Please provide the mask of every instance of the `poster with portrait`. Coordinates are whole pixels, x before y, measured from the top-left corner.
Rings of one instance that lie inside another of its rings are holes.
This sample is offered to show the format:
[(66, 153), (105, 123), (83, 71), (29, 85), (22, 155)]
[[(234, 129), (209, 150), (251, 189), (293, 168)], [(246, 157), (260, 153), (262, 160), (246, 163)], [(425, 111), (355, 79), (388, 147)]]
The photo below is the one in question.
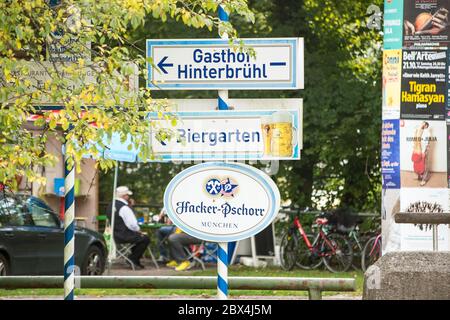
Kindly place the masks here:
[(403, 50), (402, 63), (401, 105), (401, 119), (408, 119), (439, 120), (444, 120), (445, 116), (447, 93), (447, 77), (446, 73), (447, 59), (447, 50)]
[(399, 120), (383, 120), (382, 129), (382, 147), (381, 151), (382, 171), (382, 185), (383, 189), (396, 189), (400, 188), (400, 143)]
[(401, 87), (402, 65), (402, 50), (385, 50), (383, 53), (383, 68), (382, 91), (382, 115), (383, 119), (398, 119), (400, 116), (400, 97)]
[(448, 188), (447, 169), (447, 129), (445, 121), (402, 120), (400, 120), (400, 152), (401, 184), (402, 188)]
[(449, 33), (448, 19), (450, 8), (450, 0), (404, 0), (403, 33), (403, 47), (441, 47), (448, 46), (450, 38)]
[[(400, 194), (401, 212), (430, 213), (437, 213), (448, 212), (449, 192), (448, 188), (442, 189), (432, 189), (402, 188)], [(401, 224), (401, 251), (432, 251), (433, 247), (433, 238), (431, 225)], [(449, 251), (449, 229), (447, 225), (439, 225), (438, 230), (438, 243), (439, 251)]]

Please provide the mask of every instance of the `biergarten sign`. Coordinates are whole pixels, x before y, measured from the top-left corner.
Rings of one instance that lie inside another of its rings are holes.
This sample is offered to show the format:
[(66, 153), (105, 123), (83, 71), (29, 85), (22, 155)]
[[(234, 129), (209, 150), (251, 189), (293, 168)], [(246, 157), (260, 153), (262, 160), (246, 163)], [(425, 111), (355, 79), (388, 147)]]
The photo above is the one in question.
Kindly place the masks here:
[[(271, 109), (245, 110), (249, 105), (249, 99), (237, 99), (232, 101), (238, 110), (224, 111), (202, 110), (180, 111), (176, 112), (179, 120), (174, 128), (170, 121), (159, 118), (156, 113), (149, 115), (158, 130), (153, 130), (151, 136), (151, 143), (152, 149), (157, 159), (168, 160), (280, 160), (296, 160), (300, 159), (302, 144), (302, 99), (288, 99), (289, 103), (274, 99), (260, 100), (260, 108), (270, 105)], [(158, 137), (158, 132), (161, 128), (175, 130), (177, 134), (169, 140)], [(177, 100), (177, 105), (186, 110), (186, 100)], [(211, 106), (215, 104), (217, 100), (208, 100)], [(292, 107), (288, 108), (280, 107), (287, 104)]]

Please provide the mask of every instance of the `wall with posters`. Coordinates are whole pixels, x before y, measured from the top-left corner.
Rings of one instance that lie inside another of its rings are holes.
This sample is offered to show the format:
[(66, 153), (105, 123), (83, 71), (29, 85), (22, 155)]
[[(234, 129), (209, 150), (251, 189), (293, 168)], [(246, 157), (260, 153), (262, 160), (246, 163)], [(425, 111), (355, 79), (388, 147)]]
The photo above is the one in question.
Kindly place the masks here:
[[(396, 212), (449, 212), (450, 176), (450, 58), (449, 52), (450, 30), (448, 23), (450, 8), (450, 0), (385, 0), (384, 15), (383, 92), (382, 115), (383, 119), (382, 126), (382, 221), (383, 253), (393, 251), (432, 250), (432, 231), (428, 226), (400, 225), (395, 223), (394, 216)], [(449, 226), (439, 226), (439, 250), (448, 250), (450, 246)]]

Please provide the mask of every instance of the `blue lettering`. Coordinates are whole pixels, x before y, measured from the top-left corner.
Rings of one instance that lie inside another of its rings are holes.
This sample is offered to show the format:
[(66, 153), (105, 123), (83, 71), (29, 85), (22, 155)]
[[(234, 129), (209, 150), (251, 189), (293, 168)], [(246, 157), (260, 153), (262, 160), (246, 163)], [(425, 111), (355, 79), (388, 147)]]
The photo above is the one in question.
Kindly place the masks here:
[(231, 211), (231, 206), (230, 204), (226, 202), (227, 203), (222, 204), (221, 208), (222, 212), (222, 213), (224, 216), (225, 219), (226, 217)]
[(185, 212), (187, 211), (188, 206), (190, 202), (188, 201), (184, 201), (180, 202), (177, 202), (177, 204), (176, 213), (180, 215)]
[(237, 142), (241, 142), (240, 137), (240, 133), (242, 133), (238, 130), (240, 129), (236, 129), (236, 140)]
[(229, 65), (226, 65), (226, 76), (228, 79), (233, 78), (234, 78), (234, 69), (229, 67)]
[(217, 76), (217, 69), (210, 69), (209, 72), (209, 76), (211, 79), (215, 79)]
[(213, 132), (211, 132), (209, 136), (210, 144), (210, 146), (215, 146), (217, 143), (217, 133)]
[[(257, 65), (253, 65), (253, 74), (254, 78), (261, 78), (261, 69), (259, 68), (255, 66)], [(255, 75), (258, 73), (258, 76)]]
[(200, 142), (200, 134), (198, 133), (193, 133), (192, 136), (192, 141), (195, 142)]
[[(181, 65), (178, 65), (178, 78), (183, 78), (182, 76), (184, 73), (184, 77), (185, 79), (188, 78), (188, 69), (187, 65), (184, 65), (184, 69), (180, 69), (182, 68)], [(191, 78), (190, 76), (189, 78)]]
[(203, 53), (201, 49), (195, 49), (193, 53), (193, 58), (194, 62), (198, 63), (202, 62), (203, 58), (202, 53)]
[(213, 62), (216, 63), (220, 62), (221, 60), (220, 56), (220, 52), (215, 52), (213, 55)]
[(177, 140), (178, 144), (179, 143), (183, 141), (185, 141), (186, 137), (185, 138), (186, 134), (186, 131), (183, 129), (178, 129), (179, 134), (179, 138)]

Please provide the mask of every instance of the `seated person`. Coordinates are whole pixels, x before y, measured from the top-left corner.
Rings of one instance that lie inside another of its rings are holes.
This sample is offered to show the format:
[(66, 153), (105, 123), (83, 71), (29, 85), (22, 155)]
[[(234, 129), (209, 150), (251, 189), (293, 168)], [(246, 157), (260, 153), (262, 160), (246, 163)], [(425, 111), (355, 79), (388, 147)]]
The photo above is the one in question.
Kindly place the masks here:
[[(115, 243), (129, 243), (134, 244), (129, 257), (128, 257), (136, 267), (143, 269), (144, 267), (140, 261), (150, 241), (148, 237), (145, 233), (141, 232), (135, 215), (133, 210), (130, 206), (128, 202), (132, 193), (126, 186), (121, 186), (116, 189), (115, 211), (114, 222), (114, 228), (113, 232)], [(111, 222), (112, 202), (107, 209), (107, 215), (110, 222)]]
[(175, 232), (170, 235), (168, 239), (170, 251), (170, 254), (173, 260), (166, 265), (169, 267), (175, 267), (175, 271), (183, 271), (189, 268), (191, 263), (187, 260), (188, 256), (184, 248), (185, 247), (194, 244), (201, 244), (201, 240), (200, 240), (185, 233), (178, 228), (176, 228)]
[(168, 253), (166, 248), (164, 244), (164, 240), (166, 240), (169, 236), (171, 234), (175, 231), (176, 227), (168, 217), (166, 216), (165, 209), (163, 208), (160, 213), (158, 218), (158, 222), (168, 224), (165, 226), (163, 226), (158, 229), (156, 233), (158, 241), (158, 247), (160, 255), (160, 256), (157, 261), (162, 263), (170, 261), (169, 260)]

